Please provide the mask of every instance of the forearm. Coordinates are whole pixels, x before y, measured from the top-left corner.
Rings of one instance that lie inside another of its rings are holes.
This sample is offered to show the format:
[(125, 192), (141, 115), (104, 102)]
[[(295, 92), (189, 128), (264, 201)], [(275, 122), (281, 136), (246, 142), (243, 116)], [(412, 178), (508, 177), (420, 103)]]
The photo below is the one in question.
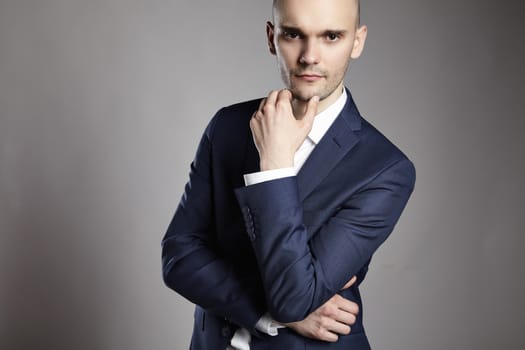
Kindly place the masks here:
[(215, 117), (208, 126), (201, 140), (194, 160), (191, 165), (189, 180), (185, 187), (184, 193), (162, 242), (162, 261), (163, 277), (166, 285), (191, 301), (212, 312), (250, 330), (254, 327), (256, 322), (263, 313), (261, 293), (257, 291), (250, 291), (254, 284), (249, 276), (237, 274), (233, 264), (220, 254), (216, 242), (217, 237), (216, 210), (213, 200), (213, 194), (215, 190), (213, 186), (212, 165), (213, 161), (211, 140), (216, 119)]
[(265, 311), (256, 301), (256, 293), (251, 291), (248, 283), (240, 278), (231, 264), (221, 258), (207, 245), (206, 233), (185, 233), (177, 231), (177, 222), (174, 218), (162, 243), (162, 256), (163, 278), (167, 286), (192, 302), (215, 314), (228, 319), (238, 325), (253, 331), (255, 324)]
[(327, 293), (327, 300), (332, 291), (316, 286), (317, 281), (323, 280), (315, 271), (315, 263), (308, 246), (306, 230), (302, 222), (302, 210), (298, 201), (294, 176), (258, 184), (236, 190), (248, 231), (258, 263), (268, 301), (269, 313), (280, 322), (289, 322), (304, 319), (309, 312), (312, 299), (325, 299), (319, 293)]
[(360, 191), (349, 193), (341, 203), (331, 203), (337, 210), (328, 209), (322, 225), (310, 239), (311, 234), (304, 225), (303, 210), (299, 197), (296, 179), (292, 177), (267, 182), (235, 190), (244, 215), (247, 229), (258, 261), (270, 312), (278, 321), (287, 322), (300, 320), (336, 294), (349, 279), (365, 266), (375, 251), (383, 242), (391, 232), (412, 190), (413, 182), (413, 169), (409, 162), (400, 162), (391, 166), (376, 177)]

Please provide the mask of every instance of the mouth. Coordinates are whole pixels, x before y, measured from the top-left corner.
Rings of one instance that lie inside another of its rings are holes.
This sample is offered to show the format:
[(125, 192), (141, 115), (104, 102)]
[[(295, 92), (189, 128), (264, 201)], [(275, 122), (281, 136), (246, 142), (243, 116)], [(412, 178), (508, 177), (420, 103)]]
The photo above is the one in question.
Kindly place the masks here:
[(302, 74), (298, 74), (294, 75), (299, 79), (308, 82), (315, 82), (323, 78), (323, 76), (315, 73), (300, 73)]

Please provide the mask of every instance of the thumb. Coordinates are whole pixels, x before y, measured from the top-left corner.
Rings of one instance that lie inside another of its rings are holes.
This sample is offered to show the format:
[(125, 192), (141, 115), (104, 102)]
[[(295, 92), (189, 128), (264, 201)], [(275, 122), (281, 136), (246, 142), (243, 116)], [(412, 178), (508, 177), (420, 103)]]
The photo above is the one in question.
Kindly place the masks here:
[(303, 120), (307, 121), (309, 123), (313, 123), (313, 120), (316, 114), (317, 114), (317, 110), (319, 102), (319, 96), (313, 96), (308, 102), (305, 114), (303, 118)]
[(341, 290), (345, 290), (349, 288), (357, 281), (357, 277), (355, 276), (353, 276), (342, 288)]

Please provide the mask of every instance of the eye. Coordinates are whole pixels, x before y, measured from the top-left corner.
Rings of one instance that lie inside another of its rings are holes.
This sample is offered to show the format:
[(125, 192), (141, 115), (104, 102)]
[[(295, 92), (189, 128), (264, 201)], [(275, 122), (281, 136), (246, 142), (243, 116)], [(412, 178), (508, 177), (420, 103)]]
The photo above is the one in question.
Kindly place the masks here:
[(326, 36), (327, 40), (330, 41), (335, 41), (339, 39), (340, 37), (340, 35), (336, 33), (328, 33)]
[(283, 36), (287, 39), (295, 39), (299, 38), (299, 34), (295, 32), (288, 31), (284, 31), (283, 34)]

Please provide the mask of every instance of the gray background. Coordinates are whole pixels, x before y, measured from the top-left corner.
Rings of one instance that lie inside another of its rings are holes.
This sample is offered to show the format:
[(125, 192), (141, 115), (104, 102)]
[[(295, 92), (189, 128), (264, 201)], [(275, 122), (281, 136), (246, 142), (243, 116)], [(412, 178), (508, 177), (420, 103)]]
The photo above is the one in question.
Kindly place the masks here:
[[(0, 0), (0, 349), (185, 349), (190, 341), (192, 305), (162, 285), (160, 270), (160, 241), (180, 197), (198, 140), (211, 115), (223, 105), (267, 94), (269, 89), (281, 87), (275, 63), (265, 47), (264, 23), (270, 16), (270, 1), (251, 0), (191, 1), (131, 0)], [(418, 175), (416, 190), (392, 237), (377, 253), (364, 286), (365, 322), (374, 349), (524, 349), (525, 242), (523, 225), (525, 189), (524, 51), (521, 1), (440, 0), (363, 0), (363, 21), (369, 25), (369, 38), (363, 57), (351, 66), (348, 82), (362, 113), (405, 151), (416, 164)]]

